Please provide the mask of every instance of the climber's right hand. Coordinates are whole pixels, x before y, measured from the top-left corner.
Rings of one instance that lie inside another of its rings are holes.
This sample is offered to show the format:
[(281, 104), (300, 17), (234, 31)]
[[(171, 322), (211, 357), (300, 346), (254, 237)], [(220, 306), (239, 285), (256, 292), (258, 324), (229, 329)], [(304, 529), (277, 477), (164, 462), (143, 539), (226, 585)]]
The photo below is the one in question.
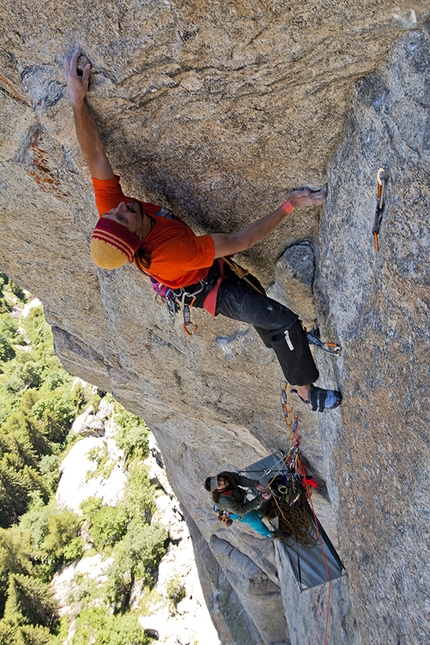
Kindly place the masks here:
[(78, 71), (77, 63), (81, 54), (80, 50), (76, 50), (70, 55), (65, 57), (63, 63), (64, 74), (69, 91), (69, 96), (71, 104), (77, 107), (83, 104), (88, 88), (91, 64), (87, 63), (84, 68), (81, 75)]

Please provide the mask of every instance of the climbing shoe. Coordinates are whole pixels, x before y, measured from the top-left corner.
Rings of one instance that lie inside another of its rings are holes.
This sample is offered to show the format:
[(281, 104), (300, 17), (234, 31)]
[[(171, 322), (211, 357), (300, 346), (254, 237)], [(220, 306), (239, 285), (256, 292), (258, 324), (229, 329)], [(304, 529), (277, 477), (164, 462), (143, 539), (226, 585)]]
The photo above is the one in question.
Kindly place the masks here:
[(339, 391), (323, 389), (313, 385), (310, 386), (308, 401), (302, 398), (294, 388), (290, 390), (292, 394), (297, 394), (302, 401), (307, 404), (312, 406), (312, 410), (322, 412), (325, 410), (329, 410), (337, 408), (340, 404), (342, 400), (342, 396)]

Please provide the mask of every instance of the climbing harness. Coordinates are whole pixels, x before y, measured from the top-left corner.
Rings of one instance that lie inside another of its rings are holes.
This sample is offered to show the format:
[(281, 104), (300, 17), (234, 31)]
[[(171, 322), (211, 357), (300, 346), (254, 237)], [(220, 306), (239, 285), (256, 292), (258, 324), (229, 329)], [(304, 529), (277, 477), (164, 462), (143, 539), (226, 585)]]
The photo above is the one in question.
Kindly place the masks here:
[(174, 317), (179, 308), (174, 291), (168, 287), (164, 286), (159, 282), (155, 280), (152, 276), (149, 276), (150, 282), (152, 287), (156, 293), (155, 296), (155, 301), (159, 297), (166, 307), (170, 317)]
[[(182, 306), (183, 312), (183, 329), (190, 337), (198, 331), (198, 325), (191, 321), (190, 307), (195, 303), (196, 297), (210, 286), (202, 307), (214, 317), (216, 313), (216, 301), (219, 288), (224, 276), (224, 263), (229, 266), (233, 273), (248, 284), (253, 290), (262, 295), (266, 295), (256, 279), (248, 279), (249, 272), (230, 258), (224, 257), (218, 259), (216, 267), (216, 279), (210, 282), (205, 279), (199, 281), (200, 287), (191, 293), (182, 288), (174, 290), (163, 285), (150, 275), (150, 282), (157, 295), (166, 306), (169, 316), (173, 318)], [(337, 357), (341, 355), (341, 346), (335, 343), (321, 341), (318, 328), (314, 328), (305, 332), (308, 342), (322, 350)], [(290, 352), (294, 349), (289, 330), (287, 328), (283, 333)], [(191, 302), (185, 303), (187, 297)]]
[(377, 201), (376, 205), (374, 222), (372, 232), (373, 234), (375, 250), (379, 252), (379, 233), (382, 217), (383, 212), (385, 205), (385, 195), (386, 185), (388, 178), (388, 171), (384, 168), (379, 168), (377, 175)]

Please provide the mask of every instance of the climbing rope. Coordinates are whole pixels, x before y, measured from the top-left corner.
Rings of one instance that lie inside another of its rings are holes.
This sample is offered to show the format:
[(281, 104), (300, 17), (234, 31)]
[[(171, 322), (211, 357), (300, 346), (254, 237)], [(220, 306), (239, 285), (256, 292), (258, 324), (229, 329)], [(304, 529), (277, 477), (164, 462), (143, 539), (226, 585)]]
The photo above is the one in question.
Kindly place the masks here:
[[(290, 401), (290, 385), (286, 382), (282, 390), (282, 408), (290, 440), (290, 451), (285, 461), (286, 464), (301, 476), (301, 481), (304, 488), (303, 499), (307, 513), (307, 518), (312, 528), (312, 537), (308, 543), (302, 542), (305, 546), (313, 546), (320, 545), (328, 582), (327, 587), (327, 603), (325, 620), (324, 641), (324, 645), (327, 645), (328, 625), (330, 611), (331, 589), (331, 579), (326, 556), (324, 550), (323, 543), (319, 528), (318, 521), (312, 501), (312, 496), (311, 481), (308, 477), (308, 472), (306, 466), (300, 456), (300, 438), (298, 428), (299, 417), (296, 413), (293, 418), (293, 408)], [(318, 630), (319, 622), (323, 612), (323, 604), (324, 596), (317, 602), (313, 589), (314, 600), (319, 609), (317, 623), (312, 641), (312, 645), (314, 645)], [(300, 523), (295, 525), (297, 541), (301, 535), (302, 527)], [(309, 506), (310, 507), (312, 515), (308, 511)], [(314, 521), (311, 520), (311, 515)]]
[[(269, 520), (279, 519), (279, 530), (288, 534), (287, 542), (291, 547), (297, 541), (307, 548), (311, 548), (317, 545), (318, 540), (315, 536), (315, 531), (306, 507), (307, 503), (305, 498), (299, 501), (297, 499), (293, 505), (280, 501), (273, 495), (268, 506), (264, 510), (263, 515)], [(260, 512), (264, 509), (260, 508)]]
[(307, 470), (300, 457), (299, 414), (295, 413), (291, 404), (289, 383), (285, 383), (282, 389), (282, 406), (284, 417), (288, 430), (290, 445), (289, 452), (284, 456), (281, 466), (269, 482), (268, 487), (272, 493), (272, 497), (264, 506), (264, 516), (271, 521), (277, 516), (279, 520), (279, 529), (289, 534), (292, 544), (296, 541), (309, 548), (316, 545), (318, 541), (315, 537), (315, 532), (311, 517), (309, 513), (307, 500), (310, 495), (310, 486), (306, 487), (307, 477)]
[(223, 260), (239, 278), (244, 280), (252, 289), (256, 291), (262, 295), (266, 295), (265, 291), (247, 277), (251, 273), (239, 265), (228, 257), (222, 257)]
[[(312, 479), (308, 478), (308, 472), (305, 464), (301, 458), (300, 447), (300, 438), (298, 430), (299, 418), (298, 414), (293, 415), (293, 409), (290, 399), (290, 385), (286, 382), (282, 390), (282, 406), (284, 418), (288, 431), (290, 442), (290, 450), (284, 461), (289, 469), (293, 469), (301, 478), (302, 493), (292, 508), (298, 507), (301, 511), (306, 510), (307, 520), (311, 526), (312, 536), (308, 538), (304, 531), (301, 514), (298, 518), (293, 516), (293, 536), (304, 545), (310, 547), (320, 544), (328, 581), (327, 590), (327, 601), (325, 622), (324, 645), (327, 645), (329, 615), (331, 596), (331, 578), (315, 511), (312, 501)], [(313, 589), (314, 600), (319, 608), (318, 619), (312, 643), (314, 645), (318, 630), (319, 622), (323, 612), (323, 596), (318, 602)], [(279, 507), (283, 526), (287, 516), (287, 509)], [(309, 506), (311, 510), (309, 514)]]

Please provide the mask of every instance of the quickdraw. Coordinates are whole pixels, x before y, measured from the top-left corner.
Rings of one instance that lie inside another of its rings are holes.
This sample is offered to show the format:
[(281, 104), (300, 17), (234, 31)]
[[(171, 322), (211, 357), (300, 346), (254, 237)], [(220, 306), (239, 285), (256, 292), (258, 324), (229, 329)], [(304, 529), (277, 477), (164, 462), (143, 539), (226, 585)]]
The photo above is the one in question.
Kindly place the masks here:
[[(200, 283), (200, 288), (192, 294), (188, 293), (183, 289), (181, 291), (181, 296), (180, 296), (183, 312), (183, 328), (186, 333), (190, 336), (194, 335), (198, 329), (198, 325), (191, 322), (190, 306), (191, 308), (196, 300), (195, 296), (199, 294), (205, 288), (201, 280)], [(187, 297), (192, 299), (189, 303), (185, 303), (185, 298)]]
[(290, 442), (290, 451), (284, 456), (284, 461), (290, 471), (295, 472), (300, 478), (301, 484), (306, 487), (307, 493), (310, 496), (309, 486), (316, 488), (319, 487), (313, 477), (308, 477), (307, 469), (300, 457), (300, 442), (301, 438), (299, 434), (299, 423), (300, 419), (298, 411), (293, 416), (293, 408), (290, 401), (290, 385), (286, 382), (281, 391), (281, 400), (284, 419), (288, 429)]
[(331, 342), (326, 342), (322, 341), (319, 337), (319, 330), (316, 328), (314, 328), (306, 332), (307, 339), (309, 343), (314, 345), (326, 352), (335, 356), (338, 357), (342, 354), (342, 347), (338, 344)]
[[(174, 290), (167, 287), (158, 282), (150, 276), (151, 284), (155, 291), (156, 291), (155, 300), (159, 297), (166, 307), (170, 317), (174, 318), (179, 311), (180, 307), (178, 295)], [(182, 305), (184, 322), (183, 323), (183, 328), (188, 335), (192, 335), (198, 331), (198, 325), (191, 322), (190, 307), (195, 303), (195, 297), (200, 291), (195, 292), (193, 295), (189, 294), (184, 290), (181, 291), (180, 301)], [(185, 303), (186, 296), (192, 298), (190, 303)], [(203, 286), (199, 289), (202, 290)]]
[(372, 231), (374, 240), (375, 251), (379, 251), (379, 233), (382, 216), (385, 205), (385, 193), (386, 185), (388, 178), (388, 171), (384, 168), (380, 168), (377, 173), (377, 200), (375, 212), (375, 217)]
[(198, 328), (197, 324), (191, 322), (190, 311), (190, 306), (192, 306), (195, 300), (194, 297), (190, 304), (183, 304), (183, 316), (184, 320), (183, 327), (186, 333), (191, 336), (197, 332)]

